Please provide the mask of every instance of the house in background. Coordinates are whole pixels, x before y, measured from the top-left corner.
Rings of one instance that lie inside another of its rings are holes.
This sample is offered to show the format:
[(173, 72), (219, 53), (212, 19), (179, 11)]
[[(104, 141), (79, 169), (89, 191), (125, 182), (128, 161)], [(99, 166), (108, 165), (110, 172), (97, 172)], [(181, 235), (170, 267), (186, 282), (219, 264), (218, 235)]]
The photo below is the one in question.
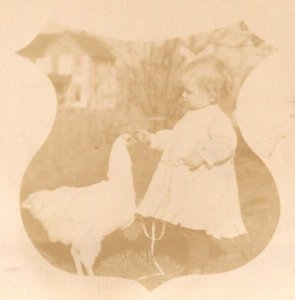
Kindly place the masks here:
[(116, 59), (102, 42), (95, 37), (82, 33), (76, 33), (69, 31), (51, 34), (41, 34), (28, 46), (20, 51), (19, 54), (28, 58), (39, 66), (48, 76), (51, 80), (56, 90), (59, 105), (66, 107), (81, 108), (98, 109), (103, 110), (115, 107), (118, 93), (118, 85), (115, 64)]

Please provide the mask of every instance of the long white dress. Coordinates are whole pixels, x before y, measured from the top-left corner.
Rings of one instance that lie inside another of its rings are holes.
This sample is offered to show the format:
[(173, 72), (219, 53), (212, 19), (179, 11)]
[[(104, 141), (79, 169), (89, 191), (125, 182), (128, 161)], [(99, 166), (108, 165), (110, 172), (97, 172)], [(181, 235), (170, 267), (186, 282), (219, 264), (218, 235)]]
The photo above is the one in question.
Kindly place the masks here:
[[(247, 232), (242, 219), (240, 208), (238, 190), (234, 165), (234, 157), (237, 141), (236, 135), (230, 120), (216, 104), (201, 109), (188, 112), (171, 130), (161, 130), (152, 136), (151, 147), (163, 151), (161, 159), (148, 188), (147, 193), (137, 209), (138, 214), (147, 217), (152, 217), (166, 221), (176, 225), (196, 230), (203, 230), (217, 238), (232, 238)], [(197, 152), (206, 163), (193, 171), (183, 164), (178, 164), (181, 158)]]

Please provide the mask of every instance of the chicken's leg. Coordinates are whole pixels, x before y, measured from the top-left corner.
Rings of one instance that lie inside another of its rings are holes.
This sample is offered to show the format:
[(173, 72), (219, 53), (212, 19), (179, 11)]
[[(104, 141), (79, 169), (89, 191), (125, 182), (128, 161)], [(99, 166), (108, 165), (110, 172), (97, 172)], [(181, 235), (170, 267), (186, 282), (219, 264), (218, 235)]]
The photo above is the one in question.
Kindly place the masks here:
[(94, 273), (91, 265), (85, 265), (84, 263), (84, 266), (88, 275), (90, 276), (94, 276)]
[(72, 246), (71, 250), (71, 254), (73, 258), (77, 274), (79, 275), (83, 275), (83, 271), (79, 255), (79, 254)]

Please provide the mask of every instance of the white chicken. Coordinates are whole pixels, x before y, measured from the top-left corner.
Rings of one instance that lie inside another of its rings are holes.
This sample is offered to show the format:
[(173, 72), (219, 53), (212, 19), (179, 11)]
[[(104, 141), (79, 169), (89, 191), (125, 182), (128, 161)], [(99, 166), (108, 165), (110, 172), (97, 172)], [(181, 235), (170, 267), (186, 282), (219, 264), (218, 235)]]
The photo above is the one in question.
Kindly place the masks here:
[(96, 258), (99, 254), (101, 249), (101, 243), (104, 237), (121, 228), (125, 228), (133, 223), (135, 216), (136, 206), (132, 170), (132, 162), (126, 146), (134, 139), (128, 134), (122, 134), (115, 141), (112, 147), (109, 160), (108, 176), (108, 180), (86, 187), (61, 187), (54, 190), (44, 190), (33, 193), (23, 202), (22, 207), (28, 209), (35, 219), (40, 221), (47, 233), (50, 241), (54, 242), (58, 241), (71, 247), (71, 254), (73, 258), (76, 270), (78, 274), (83, 274), (83, 265), (88, 275), (94, 275), (93, 270), (93, 266)]

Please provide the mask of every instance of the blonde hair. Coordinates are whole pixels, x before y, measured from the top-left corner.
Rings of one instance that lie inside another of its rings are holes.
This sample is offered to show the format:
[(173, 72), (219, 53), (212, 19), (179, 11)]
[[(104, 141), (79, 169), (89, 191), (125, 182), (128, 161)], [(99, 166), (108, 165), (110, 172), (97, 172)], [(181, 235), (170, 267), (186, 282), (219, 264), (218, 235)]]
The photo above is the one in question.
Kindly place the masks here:
[(179, 78), (178, 82), (181, 87), (196, 85), (203, 91), (204, 91), (215, 101), (217, 101), (224, 97), (226, 97), (230, 92), (232, 80), (230, 75), (226, 67), (223, 62), (216, 58), (211, 56), (208, 56), (203, 58), (197, 59), (190, 63), (185, 66)]

